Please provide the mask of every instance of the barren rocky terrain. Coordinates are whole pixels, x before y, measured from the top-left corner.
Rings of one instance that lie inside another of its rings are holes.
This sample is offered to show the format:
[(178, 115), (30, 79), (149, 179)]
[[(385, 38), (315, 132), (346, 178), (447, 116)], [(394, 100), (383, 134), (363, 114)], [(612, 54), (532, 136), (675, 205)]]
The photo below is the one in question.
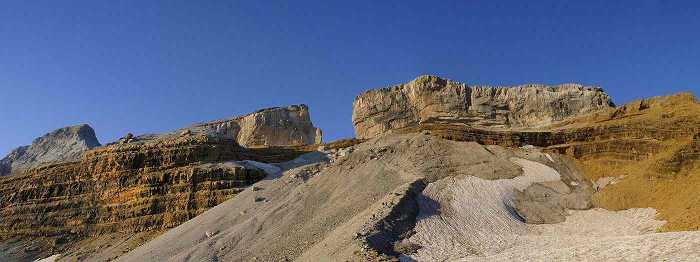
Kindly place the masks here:
[(433, 76), (421, 76), (409, 82), (359, 94), (354, 102), (352, 119), (357, 138), (322, 144), (321, 131), (312, 124), (308, 106), (298, 105), (259, 110), (248, 115), (194, 125), (163, 134), (131, 135), (98, 148), (82, 132), (56, 131), (9, 155), (3, 163), (31, 163), (0, 179), (0, 261), (29, 261), (42, 258), (64, 261), (648, 261), (700, 261), (700, 199), (696, 193), (700, 187), (700, 105), (690, 93), (639, 100), (616, 108), (602, 88), (570, 84), (552, 86), (531, 84), (512, 87), (473, 86)]
[(60, 128), (34, 140), (31, 145), (18, 147), (11, 152), (4, 158), (0, 160), (0, 176), (7, 175), (14, 173), (20, 173), (29, 169), (45, 164), (56, 163), (79, 160), (84, 151), (100, 146), (93, 129), (88, 125), (79, 125)]

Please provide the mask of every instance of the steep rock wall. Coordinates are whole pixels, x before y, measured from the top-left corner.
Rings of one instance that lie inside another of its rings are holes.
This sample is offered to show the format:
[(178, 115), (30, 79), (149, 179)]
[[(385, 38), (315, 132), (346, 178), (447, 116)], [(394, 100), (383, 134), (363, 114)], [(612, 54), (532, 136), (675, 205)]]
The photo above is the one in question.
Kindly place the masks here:
[(555, 86), (535, 85), (537, 84), (508, 87), (471, 86), (433, 76), (421, 76), (408, 83), (386, 88), (371, 90), (357, 96), (353, 105), (353, 123), (357, 137), (362, 139), (374, 137), (393, 129), (405, 128), (433, 120), (446, 120), (459, 121), (468, 126), (479, 128), (528, 128), (541, 127), (577, 114), (590, 112), (611, 107), (612, 103), (608, 95), (599, 88), (572, 84), (566, 84)]
[(250, 160), (280, 162), (292, 159), (302, 153), (289, 149), (246, 149), (238, 146), (232, 138), (201, 136), (186, 136), (175, 139), (162, 139), (140, 143), (116, 144), (86, 152), (82, 160), (32, 169), (23, 174), (0, 178), (0, 239), (47, 237), (62, 240), (74, 240), (114, 232), (125, 232), (130, 233), (174, 227), (235, 195), (249, 185), (265, 177), (265, 173), (261, 170), (230, 162), (236, 160)]
[(196, 125), (187, 129), (195, 133), (203, 133), (209, 135), (235, 138), (240, 145), (247, 147), (294, 146), (314, 144), (320, 144), (322, 139), (322, 134), (320, 129), (313, 126), (311, 121), (308, 106), (303, 105), (293, 105), (286, 107), (279, 107), (263, 109), (250, 114), (230, 119), (215, 121)]
[(660, 230), (677, 231), (700, 229), (700, 206), (697, 200), (697, 192), (700, 188), (700, 105), (692, 94), (682, 93), (675, 95), (638, 100), (617, 108), (605, 109), (574, 117), (547, 127), (525, 131), (520, 130), (494, 130), (469, 127), (458, 121), (433, 121), (421, 123), (417, 126), (397, 130), (397, 132), (427, 132), (433, 135), (453, 140), (474, 141), (484, 144), (494, 144), (512, 147), (532, 145), (540, 147), (545, 151), (564, 154), (576, 159), (590, 181), (596, 182), (598, 191), (594, 197), (596, 205), (611, 210), (652, 207), (659, 211), (660, 218), (669, 222)]

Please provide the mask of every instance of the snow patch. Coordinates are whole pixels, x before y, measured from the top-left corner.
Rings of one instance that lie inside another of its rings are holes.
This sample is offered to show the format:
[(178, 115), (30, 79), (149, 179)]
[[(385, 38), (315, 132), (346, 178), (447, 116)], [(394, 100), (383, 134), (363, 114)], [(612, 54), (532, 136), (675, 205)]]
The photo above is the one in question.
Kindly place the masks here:
[[(631, 254), (642, 260), (654, 260), (657, 250), (653, 249), (655, 239), (674, 239), (669, 235), (652, 233), (665, 223), (654, 219), (656, 212), (651, 208), (626, 210), (617, 212), (600, 209), (581, 211), (571, 211), (566, 221), (558, 224), (538, 225), (526, 224), (517, 219), (517, 214), (509, 207), (513, 190), (527, 188), (531, 183), (557, 181), (561, 179), (557, 171), (543, 164), (520, 158), (510, 158), (523, 169), (523, 175), (512, 179), (488, 180), (470, 176), (459, 178), (451, 177), (429, 184), (419, 198), (419, 213), (414, 234), (407, 241), (421, 245), (421, 249), (409, 259), (420, 261), (523, 261), (527, 260), (548, 261), (585, 260), (591, 256), (615, 260), (621, 259)], [(679, 240), (672, 243), (664, 243), (664, 255), (673, 256), (681, 251), (689, 253), (677, 248)], [(682, 235), (685, 247), (700, 244), (700, 231), (693, 236)], [(641, 241), (650, 245), (634, 246), (635, 241)], [(619, 251), (610, 251), (614, 245)], [(630, 244), (618, 245), (623, 242)], [(642, 252), (631, 251), (638, 249)]]
[(53, 262), (58, 261), (61, 255), (60, 254), (56, 254), (49, 257), (41, 259), (35, 260), (35, 262)]
[(555, 162), (553, 158), (552, 158), (550, 154), (546, 153), (545, 152), (545, 156), (552, 162)]
[(241, 161), (236, 161), (237, 164), (242, 165), (246, 167), (250, 167), (251, 166), (262, 170), (267, 174), (272, 176), (277, 175), (282, 172), (282, 169), (276, 165), (259, 162), (250, 160), (245, 160)]

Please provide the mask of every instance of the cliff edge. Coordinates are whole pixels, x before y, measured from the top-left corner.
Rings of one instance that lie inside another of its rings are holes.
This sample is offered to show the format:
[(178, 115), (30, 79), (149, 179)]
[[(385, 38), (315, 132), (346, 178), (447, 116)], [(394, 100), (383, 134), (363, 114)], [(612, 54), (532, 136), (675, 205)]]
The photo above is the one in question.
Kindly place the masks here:
[(574, 115), (614, 107), (611, 99), (601, 88), (576, 84), (565, 84), (553, 86), (534, 84), (506, 87), (472, 86), (434, 76), (421, 76), (408, 83), (385, 88), (371, 90), (358, 95), (354, 101), (352, 119), (357, 137), (362, 139), (374, 137), (390, 130), (414, 126), (424, 122), (437, 121), (445, 121), (458, 122), (471, 127), (498, 129), (536, 128), (546, 126)]

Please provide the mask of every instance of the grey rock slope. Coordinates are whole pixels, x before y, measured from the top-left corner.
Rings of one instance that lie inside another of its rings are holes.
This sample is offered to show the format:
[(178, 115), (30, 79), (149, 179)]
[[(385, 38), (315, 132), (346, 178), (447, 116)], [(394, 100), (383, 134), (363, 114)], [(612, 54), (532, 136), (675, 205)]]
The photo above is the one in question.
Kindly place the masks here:
[(614, 106), (610, 98), (601, 88), (571, 84), (548, 86), (535, 84), (506, 87), (472, 86), (433, 76), (421, 76), (408, 83), (386, 88), (371, 90), (357, 96), (353, 105), (353, 123), (357, 138), (372, 138), (389, 130), (402, 128), (433, 120), (446, 120), (457, 121), (478, 128), (534, 128), (541, 127), (577, 114), (589, 112)]
[(89, 125), (81, 124), (57, 129), (34, 140), (31, 145), (17, 148), (0, 161), (0, 176), (7, 175), (23, 171), (44, 164), (68, 161), (74, 161), (79, 159), (84, 151), (95, 147), (100, 146), (93, 129)]
[(185, 132), (202, 133), (219, 136), (227, 136), (235, 138), (241, 146), (252, 147), (279, 146), (291, 146), (317, 144), (321, 142), (322, 136), (321, 130), (313, 126), (310, 117), (308, 106), (303, 105), (292, 105), (285, 107), (279, 107), (262, 109), (252, 113), (242, 116), (195, 125), (185, 130)]
[[(328, 162), (291, 169), (276, 177), (263, 180), (231, 199), (119, 258), (119, 261), (375, 261), (382, 254), (397, 255), (392, 246), (395, 242), (407, 236), (416, 223), (420, 193), (425, 184), (440, 180), (450, 181), (460, 178), (476, 179), (485, 183), (514, 179), (522, 180), (523, 170), (512, 158), (525, 158), (551, 164), (547, 158), (530, 156), (525, 152), (514, 153), (507, 149), (494, 146), (487, 147), (471, 142), (455, 142), (419, 134), (382, 136), (343, 150), (344, 154), (327, 153), (330, 157)], [(498, 208), (505, 209), (503, 196), (494, 196), (493, 202), (500, 203)]]

